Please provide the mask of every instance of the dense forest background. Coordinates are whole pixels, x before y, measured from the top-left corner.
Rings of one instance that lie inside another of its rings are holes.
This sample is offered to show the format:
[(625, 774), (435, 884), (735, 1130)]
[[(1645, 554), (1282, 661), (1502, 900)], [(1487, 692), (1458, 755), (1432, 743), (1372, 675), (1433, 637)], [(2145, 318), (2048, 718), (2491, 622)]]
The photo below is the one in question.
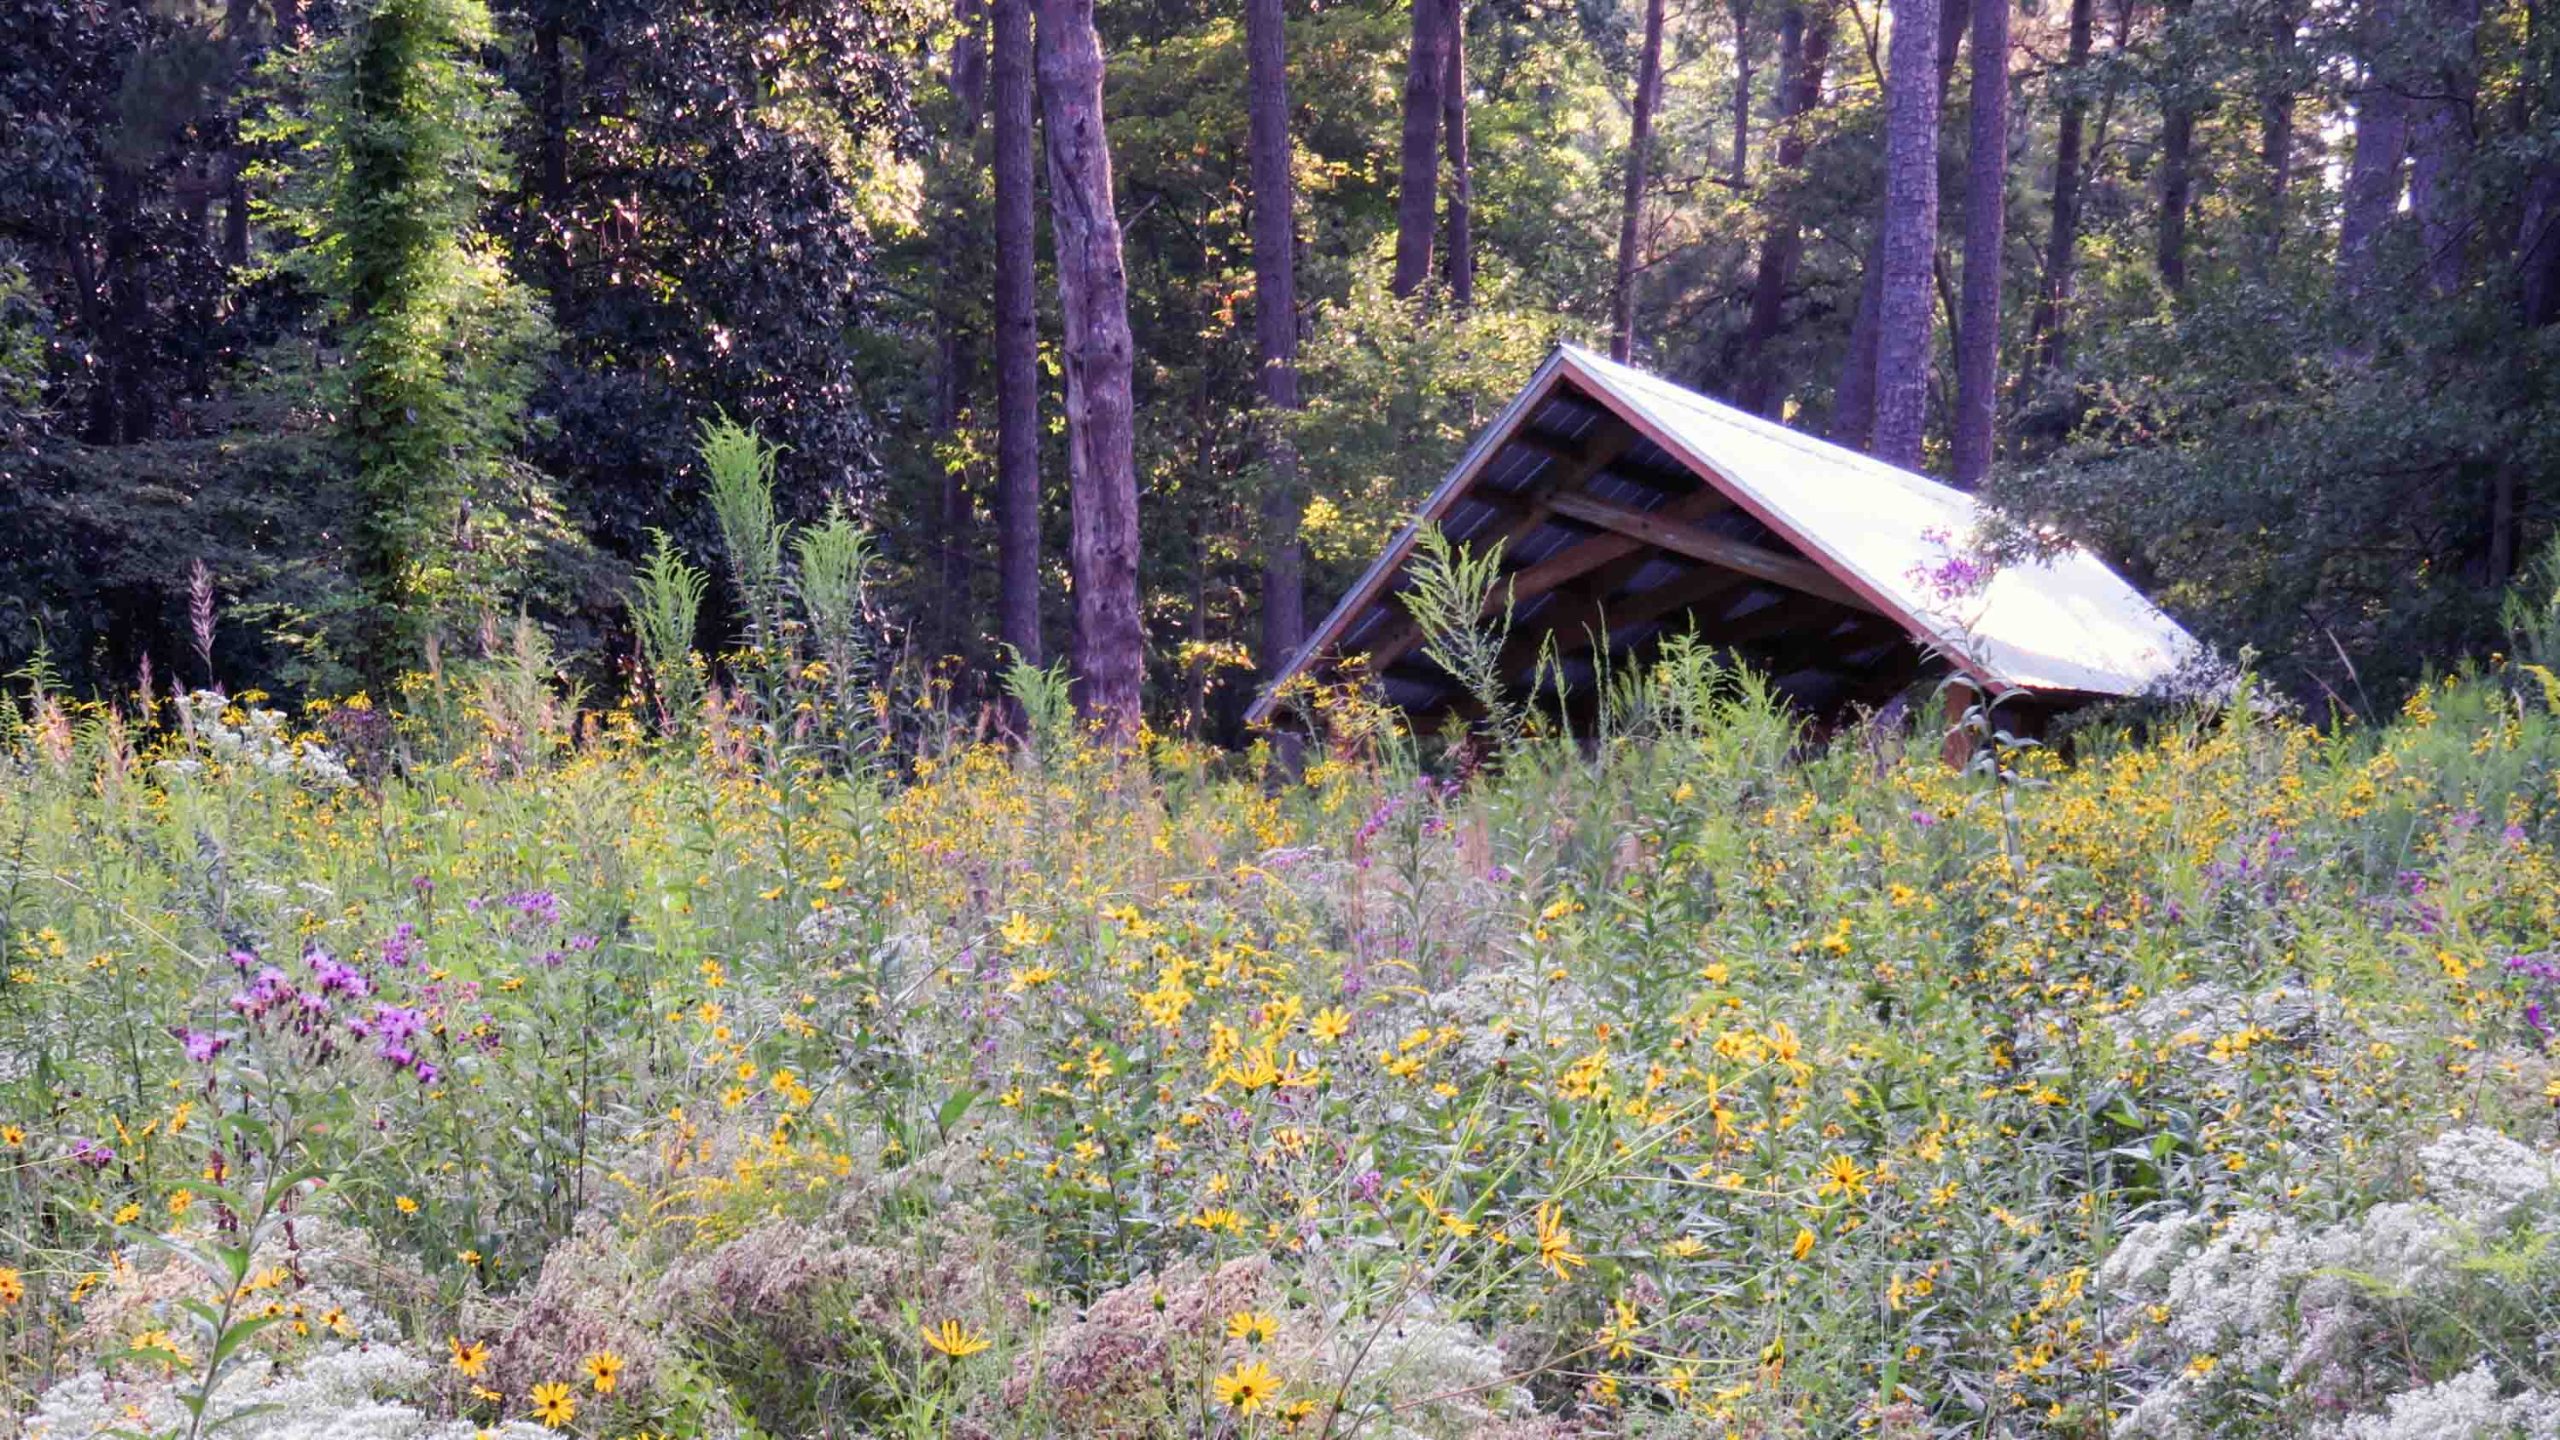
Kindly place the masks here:
[[(769, 440), (785, 519), (848, 514), (873, 533), (894, 672), (980, 700), (1003, 646), (1081, 659), (1097, 584), (1070, 598), (1096, 435), (1123, 433), (1135, 495), (1137, 659), (1158, 722), (1231, 737), (1256, 672), (1332, 598), (1555, 340), (1601, 344), (1704, 391), (1943, 475), (2099, 549), (2192, 625), (2312, 704), (2382, 710), (2426, 667), (2500, 648), (2499, 594), (2552, 531), (2560, 483), (2560, 25), (2544, 0), (1947, 0), (1901, 15), (1865, 0), (1244, 0), (1256, 15), (1188, 0), (498, 0), (0, 0), (0, 658), (93, 690), (222, 681), (311, 696), (379, 686), (527, 613), (582, 679), (610, 685), (634, 653), (627, 580), (658, 542), (707, 558), (721, 543), (697, 450), (703, 421), (732, 416)], [(1109, 277), (1125, 272), (1125, 416), (1069, 351), (1111, 331)], [(716, 647), (740, 632), (715, 594), (700, 638)], [(1024, 159), (1035, 88), (1043, 164)]]

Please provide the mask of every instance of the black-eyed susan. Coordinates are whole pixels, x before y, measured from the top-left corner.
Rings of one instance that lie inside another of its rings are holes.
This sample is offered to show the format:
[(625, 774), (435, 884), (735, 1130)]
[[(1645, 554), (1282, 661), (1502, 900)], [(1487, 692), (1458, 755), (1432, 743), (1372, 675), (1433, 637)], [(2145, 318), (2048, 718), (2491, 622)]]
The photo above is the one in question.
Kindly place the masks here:
[(590, 1378), (590, 1382), (597, 1395), (613, 1394), (625, 1365), (624, 1359), (609, 1349), (587, 1355), (581, 1363)]
[(535, 1418), (547, 1428), (556, 1429), (563, 1428), (573, 1420), (577, 1409), (577, 1403), (568, 1384), (561, 1382), (543, 1382), (533, 1387), (528, 1398)]
[(1214, 1379), (1213, 1390), (1218, 1402), (1246, 1415), (1256, 1413), (1275, 1399), (1281, 1386), (1277, 1375), (1262, 1361), (1257, 1360), (1239, 1365)]
[(1225, 1328), (1228, 1338), (1257, 1343), (1267, 1343), (1277, 1336), (1279, 1326), (1276, 1318), (1265, 1312), (1239, 1311), (1230, 1314), (1226, 1320)]
[(485, 1342), (475, 1341), (467, 1343), (457, 1336), (449, 1338), (450, 1366), (467, 1379), (479, 1379), (484, 1375), (489, 1359), (489, 1349)]

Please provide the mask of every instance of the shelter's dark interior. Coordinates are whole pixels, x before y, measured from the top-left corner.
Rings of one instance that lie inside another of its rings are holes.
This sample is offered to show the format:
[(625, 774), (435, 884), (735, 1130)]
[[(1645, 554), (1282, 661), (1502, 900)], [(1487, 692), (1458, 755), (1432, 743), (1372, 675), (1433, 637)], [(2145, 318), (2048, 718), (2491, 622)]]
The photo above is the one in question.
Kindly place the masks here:
[[(1638, 660), (1665, 636), (1690, 631), (1767, 675), (1782, 694), (1816, 717), (1886, 701), (1918, 679), (1928, 659), (1898, 621), (1880, 613), (1640, 431), (1560, 377), (1507, 438), (1485, 455), (1440, 521), (1447, 537), (1481, 552), (1497, 544), (1515, 610), (1500, 664), (1512, 685), (1587, 695), (1599, 672), (1594, 642), (1604, 634), (1610, 660)], [(1364, 655), (1389, 699), (1420, 719), (1468, 702), (1453, 678), (1422, 653), (1422, 637), (1400, 597), (1411, 578), (1401, 564), (1329, 647), (1335, 656)]]

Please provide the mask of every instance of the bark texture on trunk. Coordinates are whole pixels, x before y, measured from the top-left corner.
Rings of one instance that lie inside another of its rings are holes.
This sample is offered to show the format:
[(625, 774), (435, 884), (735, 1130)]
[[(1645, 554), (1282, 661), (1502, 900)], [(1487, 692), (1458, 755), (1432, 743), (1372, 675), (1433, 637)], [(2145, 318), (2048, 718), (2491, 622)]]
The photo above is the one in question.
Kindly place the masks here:
[(1750, 26), (1752, 0), (1733, 0), (1730, 10), (1734, 28), (1734, 52), (1735, 76), (1732, 100), (1732, 135), (1729, 183), (1739, 193), (1747, 184), (1751, 126), (1751, 100), (1754, 75)]
[(1033, 56), (1031, 0), (993, 0), (993, 153), (996, 262), (994, 322), (998, 397), (997, 516), (999, 538), (999, 632), (1002, 643), (1034, 666), (1043, 662), (1040, 604), (1039, 384), (1037, 374)]
[(2290, 0), (2277, 0), (2269, 23), (2269, 85), (2260, 102), (2260, 159), (2268, 190), (2268, 228), (2263, 249), (2270, 260), (2279, 251), (2286, 226), (2285, 214), (2292, 173), (2297, 82), (2294, 75), (2298, 25)]
[(1465, 22), (1465, 0), (1448, 0), (1448, 68), (1443, 87), (1443, 124), (1446, 158), (1450, 168), (1445, 274), (1453, 302), (1463, 309), (1473, 305), (1475, 261), (1472, 232), (1472, 170), (1469, 144)]
[(1411, 0), (1412, 28), (1403, 100), (1398, 201), (1398, 236), (1392, 288), (1397, 297), (1409, 297), (1423, 286), (1431, 273), (1436, 218), (1443, 88), (1449, 68), (1448, 0)]
[(1972, 487), (1987, 473), (1995, 446), (2008, 150), (2009, 0), (1978, 0), (1973, 9), (1968, 168), (1956, 408), (1950, 476), (1959, 487)]
[(2473, 111), (2477, 86), (2480, 0), (2433, 0), (2428, 9), (2436, 65), (2419, 82), (2421, 98), (2414, 106), (2411, 131), (2410, 201), (2424, 249), (2424, 271), (2429, 289), (2439, 296), (2451, 295), (2462, 284), (2470, 220), (2464, 198), (2475, 134)]
[[(945, 652), (968, 642), (971, 620), (968, 532), (972, 510), (964, 470), (946, 460), (941, 469), (935, 527), (940, 596), (937, 638)], [(952, 129), (957, 165), (976, 166), (976, 141), (985, 111), (987, 75), (983, 0), (956, 0), (948, 81), (954, 104)], [(971, 385), (979, 352), (954, 296), (939, 307), (934, 425), (943, 449), (954, 452), (967, 416)], [(954, 183), (946, 191), (938, 245), (945, 275), (960, 273), (976, 222), (965, 197), (975, 186)]]
[(1072, 656), (1083, 708), (1111, 741), (1133, 739), (1143, 700), (1144, 640), (1138, 589), (1139, 537), (1134, 459), (1133, 340), (1127, 314), (1127, 283), (1103, 110), (1104, 67), (1092, 0), (1038, 0), (1036, 45), (1062, 321), (1070, 475), (1070, 568), (1075, 616)]
[(1638, 266), (1644, 193), (1647, 185), (1653, 114), (1660, 83), (1660, 61), (1665, 12), (1665, 0), (1647, 0), (1633, 99), (1615, 275), (1611, 297), (1611, 355), (1621, 363), (1630, 360), (1633, 334), (1632, 291)]
[[(1262, 399), (1272, 412), (1292, 411), (1298, 406), (1294, 204), (1283, 0), (1246, 0), (1250, 159), (1257, 343)], [(1261, 656), (1266, 679), (1277, 674), (1305, 640), (1303, 558), (1299, 529), (1297, 459), (1276, 413), (1265, 418), (1264, 451), (1270, 479), (1260, 504), (1264, 543)]]
[(2164, 7), (2165, 44), (2172, 72), (2164, 80), (2158, 187), (2158, 203), (2155, 263), (2163, 284), (2173, 294), (2184, 291), (2186, 283), (2187, 228), (2192, 196), (2192, 156), (2195, 112), (2182, 90), (2182, 33), (2191, 9), (2191, 0), (2166, 0)]
[(2528, 188), (2516, 245), (2522, 317), (2528, 326), (2538, 327), (2560, 321), (2560, 162), (2546, 161), (2537, 167)]
[(2337, 286), (2348, 295), (2361, 295), (2374, 279), (2377, 246), (2401, 202), (2410, 129), (2409, 102), (2404, 78), (2387, 57), (2405, 38), (2398, 33), (2408, 8), (2398, 0), (2367, 0), (2363, 22), (2365, 62), (2363, 81), (2356, 95), (2352, 156), (2342, 204), (2337, 259)]
[[(1781, 217), (1762, 242), (1744, 334), (1738, 404), (1756, 413), (1776, 417), (1782, 409), (1785, 384), (1769, 348), (1781, 326), (1787, 289), (1792, 285), (1804, 251), (1801, 230), (1791, 217)], [(1832, 27), (1827, 14), (1809, 19), (1803, 4), (1794, 4), (1785, 9), (1780, 19), (1778, 84), (1782, 121), (1777, 133), (1775, 160), (1781, 171), (1791, 172), (1802, 165), (1806, 148), (1804, 117), (1819, 104)]]
[(2067, 29), (2066, 56), (2059, 83), (2065, 88), (2058, 111), (2054, 172), (2043, 279), (2030, 320), (2033, 364), (2039, 373), (2057, 369), (2063, 356), (2063, 315), (2073, 296), (2079, 218), (2082, 154), (2088, 99), (2083, 88), (2092, 52), (2095, 0), (2071, 0)]
[(1884, 240), (1876, 335), (1875, 424), (1871, 452), (1892, 464), (1918, 469), (1925, 430), (1934, 310), (1933, 288), (1938, 216), (1937, 161), (1940, 87), (1936, 75), (1939, 10), (1927, 0), (1907, 0), (1897, 11), (1888, 64)]

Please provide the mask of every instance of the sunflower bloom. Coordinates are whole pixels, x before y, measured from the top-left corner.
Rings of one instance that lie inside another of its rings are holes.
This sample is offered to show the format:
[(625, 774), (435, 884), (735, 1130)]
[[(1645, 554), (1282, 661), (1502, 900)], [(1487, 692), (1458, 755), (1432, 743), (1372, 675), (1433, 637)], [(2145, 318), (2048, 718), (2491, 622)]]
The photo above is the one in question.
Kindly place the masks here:
[(589, 1376), (593, 1388), (598, 1395), (612, 1394), (626, 1362), (615, 1352), (607, 1350), (588, 1355), (582, 1363)]
[(535, 1418), (547, 1428), (558, 1429), (570, 1423), (576, 1413), (577, 1403), (568, 1385), (562, 1382), (547, 1382), (534, 1386), (529, 1396)]
[(946, 1319), (939, 1324), (921, 1327), (922, 1338), (928, 1347), (946, 1356), (956, 1359), (968, 1357), (990, 1348), (991, 1342), (984, 1334), (971, 1330), (956, 1319)]
[(1266, 1364), (1258, 1360), (1238, 1367), (1214, 1379), (1214, 1392), (1218, 1402), (1246, 1415), (1256, 1413), (1275, 1398), (1279, 1389), (1279, 1380)]
[(1559, 1208), (1551, 1202), (1541, 1205), (1536, 1213), (1536, 1245), (1538, 1264), (1560, 1279), (1569, 1279), (1573, 1269), (1588, 1266), (1587, 1258), (1573, 1249), (1573, 1237), (1570, 1229), (1563, 1224)]

